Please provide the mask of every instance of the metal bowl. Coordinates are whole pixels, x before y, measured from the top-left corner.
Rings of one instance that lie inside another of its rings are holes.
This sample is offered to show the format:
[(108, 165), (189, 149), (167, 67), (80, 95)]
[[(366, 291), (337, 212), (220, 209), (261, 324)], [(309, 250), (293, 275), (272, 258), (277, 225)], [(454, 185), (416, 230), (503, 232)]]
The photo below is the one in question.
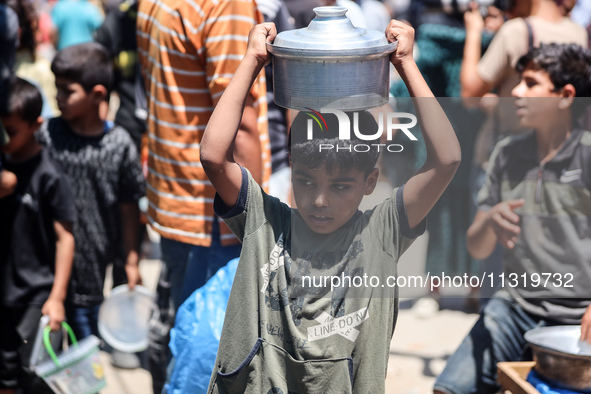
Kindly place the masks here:
[(103, 302), (99, 310), (98, 325), (99, 332), (104, 340), (113, 348), (125, 352), (138, 352), (144, 350), (148, 347), (148, 324), (151, 313), (155, 307), (154, 301), (154, 296), (147, 288), (137, 285), (132, 292), (126, 284), (118, 286), (111, 290), (109, 297)]
[(380, 106), (387, 103), (389, 96), (389, 55), (397, 48), (397, 43), (388, 43), (384, 33), (355, 27), (345, 15), (347, 9), (343, 7), (318, 7), (313, 10), (317, 15), (307, 28), (282, 32), (276, 38), (272, 44), (267, 44), (268, 51), (273, 54), (273, 77), (275, 102), (281, 106), (298, 110), (332, 108), (343, 110), (361, 110)]
[(591, 388), (591, 345), (580, 340), (581, 326), (553, 326), (533, 329), (525, 333), (525, 338), (533, 350), (533, 356), (536, 363), (534, 369), (543, 377), (573, 389), (580, 390), (587, 390)]

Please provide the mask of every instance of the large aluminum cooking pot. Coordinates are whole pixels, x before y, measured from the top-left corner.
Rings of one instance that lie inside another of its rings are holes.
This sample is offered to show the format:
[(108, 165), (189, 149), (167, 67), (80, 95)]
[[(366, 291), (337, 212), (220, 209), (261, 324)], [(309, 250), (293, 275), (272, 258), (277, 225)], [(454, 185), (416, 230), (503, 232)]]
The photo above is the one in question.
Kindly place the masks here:
[(315, 109), (330, 108), (353, 111), (381, 106), (387, 103), (389, 95), (389, 55), (397, 48), (397, 43), (389, 43), (386, 38), (384, 32), (355, 28), (345, 14), (348, 10), (343, 7), (318, 7), (313, 9), (317, 16), (306, 28), (280, 32), (272, 44), (267, 44), (268, 49), (273, 55), (273, 77), (275, 102), (283, 107), (301, 110), (309, 108)]
[(576, 390), (591, 390), (591, 345), (580, 341), (581, 326), (553, 326), (533, 329), (525, 333), (525, 338), (533, 350), (536, 371), (545, 378)]

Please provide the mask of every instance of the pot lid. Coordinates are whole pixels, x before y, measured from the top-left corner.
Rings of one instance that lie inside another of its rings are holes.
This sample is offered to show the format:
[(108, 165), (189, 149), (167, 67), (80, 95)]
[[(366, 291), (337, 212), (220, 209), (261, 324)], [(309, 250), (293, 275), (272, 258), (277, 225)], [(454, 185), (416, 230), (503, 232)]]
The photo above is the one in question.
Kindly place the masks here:
[(313, 8), (316, 16), (306, 28), (286, 31), (279, 33), (270, 47), (270, 51), (275, 54), (289, 54), (296, 50), (312, 51), (315, 56), (332, 55), (336, 52), (345, 51), (338, 55), (348, 56), (348, 54), (355, 55), (372, 54), (394, 52), (397, 43), (389, 43), (383, 32), (355, 27), (346, 16), (347, 8), (335, 6)]
[(541, 327), (527, 331), (524, 336), (525, 340), (532, 345), (570, 355), (575, 356), (583, 356), (587, 358), (591, 358), (591, 345), (585, 342), (580, 340), (581, 332), (581, 325), (576, 326), (563, 326)]

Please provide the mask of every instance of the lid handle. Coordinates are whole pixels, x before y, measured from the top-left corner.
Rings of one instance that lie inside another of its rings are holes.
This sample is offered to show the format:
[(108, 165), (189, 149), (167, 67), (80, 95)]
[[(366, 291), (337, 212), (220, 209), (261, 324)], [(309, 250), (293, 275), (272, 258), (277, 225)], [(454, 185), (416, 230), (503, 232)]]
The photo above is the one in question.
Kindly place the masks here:
[(345, 17), (345, 15), (348, 10), (347, 8), (338, 6), (324, 6), (322, 7), (316, 7), (312, 10), (315, 12), (317, 18), (336, 18)]

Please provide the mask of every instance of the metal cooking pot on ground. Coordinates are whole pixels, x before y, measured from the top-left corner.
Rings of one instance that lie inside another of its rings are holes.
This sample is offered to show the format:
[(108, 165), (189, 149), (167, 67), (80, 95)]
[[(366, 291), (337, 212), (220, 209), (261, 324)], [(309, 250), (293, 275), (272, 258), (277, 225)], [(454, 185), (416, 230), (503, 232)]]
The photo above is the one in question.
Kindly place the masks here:
[(279, 33), (272, 44), (267, 44), (268, 51), (273, 54), (273, 77), (275, 102), (280, 106), (299, 110), (329, 108), (352, 111), (377, 107), (387, 103), (389, 96), (389, 55), (397, 48), (397, 43), (389, 43), (386, 38), (384, 32), (355, 28), (345, 14), (348, 10), (343, 7), (318, 7), (313, 9), (317, 16), (306, 28)]
[(577, 390), (587, 390), (591, 388), (591, 345), (580, 341), (581, 326), (554, 326), (533, 329), (525, 333), (525, 339), (533, 349), (535, 365), (534, 369), (545, 378)]

